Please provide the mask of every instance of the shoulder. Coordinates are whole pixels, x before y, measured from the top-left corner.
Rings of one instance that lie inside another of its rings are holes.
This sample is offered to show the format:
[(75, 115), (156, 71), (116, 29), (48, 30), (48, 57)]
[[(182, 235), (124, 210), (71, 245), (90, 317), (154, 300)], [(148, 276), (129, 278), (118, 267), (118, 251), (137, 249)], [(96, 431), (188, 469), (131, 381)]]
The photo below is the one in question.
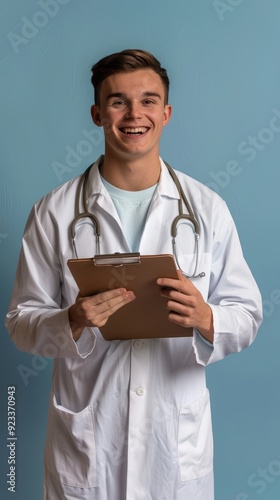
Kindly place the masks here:
[(61, 200), (65, 202), (69, 198), (73, 199), (73, 195), (75, 196), (82, 174), (58, 186), (46, 194), (42, 197), (35, 203), (35, 207), (39, 208), (40, 207), (46, 207), (50, 205), (55, 204)]
[(75, 202), (77, 194), (77, 190), (79, 185), (80, 175), (53, 189), (34, 203), (29, 215), (25, 228), (25, 232), (28, 230), (34, 230), (34, 226), (47, 233), (51, 233), (56, 226), (63, 225), (68, 228), (70, 222), (75, 216)]
[(201, 224), (205, 229), (205, 231), (209, 231), (212, 233), (218, 233), (223, 227), (227, 227), (230, 231), (234, 225), (233, 218), (225, 201), (221, 196), (204, 184), (179, 170), (174, 170), (177, 176), (183, 192), (188, 201)]
[(210, 188), (201, 182), (179, 170), (175, 170), (175, 172), (185, 193), (195, 205), (200, 205), (201, 208), (206, 208), (212, 206), (226, 207), (226, 203), (222, 197)]

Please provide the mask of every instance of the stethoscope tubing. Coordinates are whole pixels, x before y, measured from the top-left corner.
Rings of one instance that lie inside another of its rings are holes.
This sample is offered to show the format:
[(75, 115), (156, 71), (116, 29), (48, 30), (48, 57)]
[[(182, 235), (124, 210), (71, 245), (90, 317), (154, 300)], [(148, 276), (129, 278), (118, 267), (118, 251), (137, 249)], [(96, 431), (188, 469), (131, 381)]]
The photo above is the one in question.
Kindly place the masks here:
[[(171, 225), (171, 231), (173, 254), (179, 269), (187, 278), (193, 279), (206, 276), (204, 272), (197, 273), (198, 262), (199, 260), (199, 246), (200, 228), (199, 223), (186, 197), (179, 180), (175, 172), (167, 162), (164, 162), (176, 186), (179, 195), (178, 204), (178, 214), (174, 219)], [(93, 165), (92, 163), (82, 175), (78, 185), (75, 203), (75, 217), (70, 226), (70, 232), (76, 259), (78, 256), (76, 245), (76, 226), (81, 220), (86, 218), (90, 219), (95, 228), (97, 247), (96, 254), (100, 256), (101, 238), (101, 227), (98, 219), (93, 213), (89, 212), (87, 202), (86, 196), (89, 173)], [(195, 243), (195, 247), (194, 251), (195, 255), (195, 261), (193, 273), (189, 275), (182, 270), (178, 258), (176, 245), (177, 227), (180, 220), (186, 220), (192, 224), (193, 228)], [(183, 212), (183, 202), (187, 209), (188, 214)], [(103, 161), (103, 156), (101, 156), (98, 163), (100, 165)], [(80, 212), (80, 206), (82, 202), (82, 212)]]

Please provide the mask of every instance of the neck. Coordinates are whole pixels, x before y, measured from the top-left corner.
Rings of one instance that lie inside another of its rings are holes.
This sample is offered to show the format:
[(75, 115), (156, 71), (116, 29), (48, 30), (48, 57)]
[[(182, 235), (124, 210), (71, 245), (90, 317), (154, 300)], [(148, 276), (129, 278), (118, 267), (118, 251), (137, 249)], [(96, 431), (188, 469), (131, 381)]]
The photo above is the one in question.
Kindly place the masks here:
[(100, 167), (100, 172), (106, 181), (118, 188), (129, 191), (138, 191), (146, 189), (156, 184), (159, 180), (161, 168), (159, 157), (153, 159), (147, 159), (144, 157), (130, 161), (126, 161), (125, 159), (113, 158), (105, 154), (103, 163)]

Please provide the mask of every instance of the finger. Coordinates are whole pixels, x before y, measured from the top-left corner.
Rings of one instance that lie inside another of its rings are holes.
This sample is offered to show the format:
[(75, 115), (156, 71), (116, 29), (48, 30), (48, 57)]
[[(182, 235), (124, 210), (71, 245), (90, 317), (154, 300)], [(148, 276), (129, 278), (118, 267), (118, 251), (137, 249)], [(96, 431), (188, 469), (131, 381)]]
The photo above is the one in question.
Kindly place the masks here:
[(183, 327), (194, 327), (194, 325), (191, 317), (189, 316), (181, 315), (172, 311), (172, 312), (169, 313), (168, 317), (169, 321), (170, 321), (179, 325)]
[(113, 314), (119, 309), (128, 303), (135, 299), (134, 293), (130, 291), (129, 292), (125, 291), (125, 292), (117, 296), (103, 302), (98, 305), (93, 306), (87, 311), (86, 315), (87, 321), (91, 323), (93, 326), (97, 326), (99, 327), (104, 325), (107, 321), (109, 317)]
[(182, 272), (181, 270), (177, 270), (178, 277), (180, 281), (189, 281), (186, 277)]
[(157, 284), (162, 287), (165, 293), (165, 289), (170, 290), (170, 289), (174, 289), (182, 293), (187, 294), (191, 294), (193, 289), (193, 286), (191, 282), (187, 279), (183, 277), (183, 280), (179, 279), (178, 280), (174, 279), (166, 278), (161, 278), (157, 279)]
[(197, 301), (195, 297), (191, 295), (187, 295), (184, 293), (179, 292), (175, 290), (171, 290), (169, 291), (162, 291), (161, 294), (162, 297), (169, 299), (167, 303), (167, 307), (171, 309), (173, 308), (175, 304), (180, 304), (185, 307), (188, 307), (189, 309), (193, 309), (196, 307)]
[(110, 302), (109, 306), (107, 309), (100, 313), (98, 318), (101, 323), (102, 321), (104, 325), (107, 320), (111, 316), (118, 310), (135, 299), (135, 295), (131, 292), (127, 292), (127, 294), (124, 294), (122, 300), (118, 300), (118, 301), (115, 300)]
[(111, 297), (106, 300), (99, 303), (91, 306), (91, 310), (95, 310), (97, 314), (107, 313), (106, 312), (116, 308), (116, 306), (121, 306), (124, 302), (124, 304), (134, 299), (135, 297), (134, 293), (130, 291), (124, 291), (124, 292), (115, 296)]
[(108, 309), (108, 301), (114, 300), (121, 301), (127, 292), (123, 287), (122, 289), (115, 289), (107, 291), (88, 297), (84, 297), (78, 300), (78, 308), (81, 315), (85, 317), (87, 321), (91, 321), (92, 318), (96, 318), (99, 314)]
[(185, 299), (186, 300), (189, 295), (187, 295), (175, 289), (167, 288), (162, 288), (160, 292), (161, 296), (167, 298), (169, 298), (180, 302)]
[(117, 289), (107, 290), (103, 292), (95, 294), (95, 295), (88, 297), (84, 298), (84, 299), (86, 303), (89, 307), (95, 306), (101, 304), (117, 297), (122, 297), (128, 291), (124, 288), (119, 288)]
[(193, 313), (193, 307), (192, 307), (189, 305), (175, 301), (171, 300), (169, 300), (166, 305), (166, 307), (169, 311), (182, 315), (191, 316)]

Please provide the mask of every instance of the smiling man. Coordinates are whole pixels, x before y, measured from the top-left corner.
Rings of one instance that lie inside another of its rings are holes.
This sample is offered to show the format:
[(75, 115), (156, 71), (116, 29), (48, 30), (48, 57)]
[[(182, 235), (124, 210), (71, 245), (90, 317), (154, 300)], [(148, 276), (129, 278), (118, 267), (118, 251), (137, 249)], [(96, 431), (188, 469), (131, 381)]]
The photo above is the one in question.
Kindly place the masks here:
[[(159, 149), (159, 142), (163, 128), (169, 121), (171, 114), (171, 106), (166, 103), (166, 91), (159, 75), (151, 69), (140, 69), (130, 73), (118, 73), (108, 76), (100, 85), (97, 104), (92, 107), (92, 116), (95, 124), (104, 127), (105, 139), (105, 157), (102, 169), (105, 178), (117, 187), (124, 189), (131, 189), (131, 174), (135, 179), (135, 190), (145, 189), (158, 182), (160, 172)], [(145, 162), (149, 163), (149, 169), (146, 168)]]
[[(55, 356), (45, 453), (44, 500), (78, 499), (95, 500), (214, 500), (213, 451), (210, 399), (205, 379), (205, 366), (251, 345), (262, 319), (259, 290), (244, 259), (234, 223), (225, 203), (216, 193), (179, 171), (175, 174), (159, 155), (160, 137), (171, 116), (171, 107), (168, 101), (169, 80), (166, 71), (154, 56), (143, 50), (126, 50), (104, 57), (92, 67), (95, 99), (91, 112), (94, 123), (104, 130), (105, 152), (87, 171), (83, 199), (101, 231), (101, 237), (96, 238), (90, 220), (77, 223), (75, 248), (71, 241), (71, 229), (77, 214), (77, 192), (85, 176), (78, 177), (57, 188), (34, 205), (26, 227), (13, 296), (6, 321), (11, 337), (19, 349), (49, 355), (50, 345)], [(103, 339), (100, 329), (118, 310), (137, 298), (129, 288), (110, 289), (89, 297), (81, 297), (67, 265), (68, 258), (91, 257), (99, 251), (103, 254), (135, 252), (146, 254), (174, 254), (179, 279), (158, 278), (158, 289), (166, 308), (166, 320), (179, 324), (185, 337), (161, 338), (156, 331), (154, 338), (135, 339), (110, 342)], [(178, 209), (182, 204), (183, 214), (178, 222)], [(193, 333), (192, 337), (187, 336), (190, 327)]]

